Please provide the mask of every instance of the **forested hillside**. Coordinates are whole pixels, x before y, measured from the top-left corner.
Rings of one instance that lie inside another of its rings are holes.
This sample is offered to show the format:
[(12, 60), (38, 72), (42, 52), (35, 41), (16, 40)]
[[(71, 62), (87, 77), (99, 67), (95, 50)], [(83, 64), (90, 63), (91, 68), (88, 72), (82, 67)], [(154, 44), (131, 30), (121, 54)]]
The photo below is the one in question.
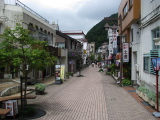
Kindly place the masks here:
[(88, 40), (88, 42), (95, 42), (96, 44), (96, 49), (100, 46), (101, 46), (102, 43), (107, 42), (108, 42), (107, 37), (107, 32), (104, 27), (107, 22), (110, 26), (111, 26), (115, 24), (116, 25), (118, 25), (118, 13), (114, 14), (113, 13), (110, 17), (106, 17), (90, 29), (86, 35), (86, 37)]

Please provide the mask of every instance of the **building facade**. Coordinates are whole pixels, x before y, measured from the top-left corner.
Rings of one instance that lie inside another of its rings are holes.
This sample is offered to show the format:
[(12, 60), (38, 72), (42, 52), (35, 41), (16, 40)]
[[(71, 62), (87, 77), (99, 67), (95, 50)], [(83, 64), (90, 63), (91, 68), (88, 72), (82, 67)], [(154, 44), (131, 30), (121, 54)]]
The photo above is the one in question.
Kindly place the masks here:
[(135, 84), (136, 84), (138, 79), (140, 75), (138, 70), (139, 70), (138, 68), (140, 64), (140, 29), (139, 30), (140, 24), (140, 17), (141, 13), (140, 8), (141, 4), (140, 0), (121, 0), (121, 2), (118, 11), (118, 20), (119, 30), (119, 34), (121, 45), (120, 44), (121, 48), (120, 50), (123, 56), (125, 54), (121, 51), (123, 50), (122, 43), (127, 42), (125, 43), (129, 43), (129, 62), (127, 62), (132, 64), (130, 66), (131, 70), (131, 79), (134, 85)]
[(153, 69), (151, 59), (152, 58), (160, 57), (160, 1), (158, 0), (152, 0), (144, 1), (146, 0), (141, 0), (141, 27), (140, 25), (141, 32), (140, 30), (141, 35), (140, 54), (140, 68), (139, 66), (140, 74), (138, 84), (147, 86), (153, 89), (154, 89), (156, 84), (156, 77), (155, 72)]
[[(24, 29), (28, 29), (31, 31), (33, 31), (32, 36), (36, 39), (38, 39), (42, 41), (46, 41), (48, 43), (48, 47), (52, 47), (55, 45), (55, 41), (56, 33), (55, 26), (49, 23), (49, 21), (44, 18), (19, 1), (17, 0), (15, 2), (11, 1), (1, 0), (0, 3), (0, 33), (2, 34), (6, 27), (11, 27), (9, 28), (13, 29), (16, 27), (16, 23), (20, 23), (23, 27)], [(46, 67), (46, 70), (42, 71), (37, 71), (33, 70), (29, 75), (28, 77), (39, 79), (42, 79), (42, 77), (46, 77), (51, 75), (52, 73), (53, 75), (53, 67), (55, 66), (50, 66)], [(7, 73), (6, 72), (2, 67), (1, 72), (1, 78), (3, 78), (3, 75)], [(11, 74), (15, 77), (19, 77), (20, 75), (20, 73), (13, 73), (15, 74)], [(45, 76), (42, 76), (43, 75)]]

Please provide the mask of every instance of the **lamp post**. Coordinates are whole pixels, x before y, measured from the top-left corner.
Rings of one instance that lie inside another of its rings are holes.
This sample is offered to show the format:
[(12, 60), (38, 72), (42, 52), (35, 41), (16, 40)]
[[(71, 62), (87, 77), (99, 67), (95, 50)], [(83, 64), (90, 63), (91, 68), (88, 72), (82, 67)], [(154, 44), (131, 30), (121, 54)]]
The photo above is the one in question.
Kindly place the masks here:
[(158, 89), (158, 75), (159, 77), (158, 72), (160, 69), (160, 58), (151, 58), (153, 69), (154, 67), (154, 71), (156, 71), (156, 108), (157, 112), (155, 112), (152, 114), (156, 117), (160, 117), (159, 106), (159, 102), (158, 98), (159, 100)]

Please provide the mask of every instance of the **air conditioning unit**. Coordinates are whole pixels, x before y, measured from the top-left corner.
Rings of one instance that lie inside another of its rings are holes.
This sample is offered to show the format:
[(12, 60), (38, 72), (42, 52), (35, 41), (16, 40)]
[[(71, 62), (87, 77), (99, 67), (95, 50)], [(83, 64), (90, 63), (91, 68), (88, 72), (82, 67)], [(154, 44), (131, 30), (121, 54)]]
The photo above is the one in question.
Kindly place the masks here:
[(139, 65), (137, 64), (135, 64), (135, 70), (138, 71), (139, 71)]
[(153, 39), (155, 43), (155, 45), (160, 45), (160, 38), (153, 38)]

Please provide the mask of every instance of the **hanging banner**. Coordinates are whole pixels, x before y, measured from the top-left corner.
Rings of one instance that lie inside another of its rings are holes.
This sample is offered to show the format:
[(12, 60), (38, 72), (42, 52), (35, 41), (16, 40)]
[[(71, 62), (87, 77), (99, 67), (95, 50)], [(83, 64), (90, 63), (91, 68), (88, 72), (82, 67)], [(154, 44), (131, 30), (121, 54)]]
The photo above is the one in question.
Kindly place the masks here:
[(61, 65), (60, 78), (62, 80), (64, 80), (65, 66), (66, 65)]
[(123, 62), (129, 62), (129, 43), (123, 43)]
[(113, 48), (117, 48), (117, 34), (114, 30), (114, 32), (112, 32), (113, 38)]

